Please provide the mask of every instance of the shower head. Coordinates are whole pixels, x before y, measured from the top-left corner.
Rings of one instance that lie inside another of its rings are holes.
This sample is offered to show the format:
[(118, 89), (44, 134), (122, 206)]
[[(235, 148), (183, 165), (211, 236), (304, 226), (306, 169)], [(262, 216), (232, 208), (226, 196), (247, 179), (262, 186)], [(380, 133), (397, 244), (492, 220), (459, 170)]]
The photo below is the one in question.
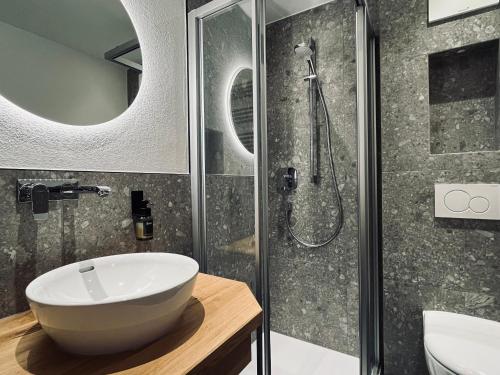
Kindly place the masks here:
[(294, 50), (295, 54), (299, 57), (304, 58), (307, 60), (310, 60), (312, 55), (315, 53), (308, 43), (303, 42), (299, 44), (295, 45)]

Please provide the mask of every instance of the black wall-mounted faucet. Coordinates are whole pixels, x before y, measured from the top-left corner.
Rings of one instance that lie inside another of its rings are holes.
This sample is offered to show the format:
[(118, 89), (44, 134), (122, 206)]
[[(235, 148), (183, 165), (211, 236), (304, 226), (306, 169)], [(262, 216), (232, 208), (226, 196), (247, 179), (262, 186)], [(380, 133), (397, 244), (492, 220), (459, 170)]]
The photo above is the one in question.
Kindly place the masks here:
[(40, 184), (42, 183), (33, 184), (31, 188), (31, 196), (32, 210), (35, 220), (44, 220), (48, 219), (49, 205), (49, 191), (46, 185)]
[(49, 201), (68, 200), (73, 200), (78, 199), (80, 194), (85, 194), (92, 193), (96, 194), (100, 197), (108, 197), (111, 193), (111, 188), (107, 186), (80, 186), (78, 181), (74, 179), (61, 180), (51, 179), (22, 179), (17, 181), (17, 197), (18, 203), (31, 203), (33, 215), (35, 220), (45, 220), (48, 218), (49, 206)]

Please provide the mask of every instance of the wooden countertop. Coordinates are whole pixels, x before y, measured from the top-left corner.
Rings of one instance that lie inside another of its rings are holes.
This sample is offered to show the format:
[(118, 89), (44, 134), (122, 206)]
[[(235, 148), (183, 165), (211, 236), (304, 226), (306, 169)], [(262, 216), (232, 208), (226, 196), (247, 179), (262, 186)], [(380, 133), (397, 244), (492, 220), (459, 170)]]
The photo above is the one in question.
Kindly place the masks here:
[(247, 285), (243, 283), (199, 273), (192, 297), (186, 310), (180, 319), (175, 329), (166, 336), (139, 350), (110, 355), (89, 357), (71, 355), (61, 351), (39, 326), (30, 311), (14, 315), (0, 320), (0, 374), (39, 374), (43, 375), (72, 374), (107, 374), (114, 373), (137, 374), (205, 374), (235, 374), (250, 361), (250, 333), (261, 325), (262, 315), (261, 309)]

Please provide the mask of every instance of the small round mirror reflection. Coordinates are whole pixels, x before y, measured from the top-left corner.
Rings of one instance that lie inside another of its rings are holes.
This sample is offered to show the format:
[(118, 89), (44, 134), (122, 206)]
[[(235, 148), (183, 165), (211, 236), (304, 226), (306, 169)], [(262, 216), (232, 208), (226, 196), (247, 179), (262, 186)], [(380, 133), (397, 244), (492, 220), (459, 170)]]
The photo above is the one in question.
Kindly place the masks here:
[(253, 93), (252, 70), (248, 68), (243, 68), (236, 73), (232, 82), (230, 97), (231, 116), (232, 124), (240, 142), (250, 153), (253, 153)]
[(135, 29), (120, 0), (36, 0), (22, 1), (0, 0), (0, 48), (2, 55), (0, 62), (0, 94), (13, 103), (34, 114), (61, 123), (75, 125), (92, 125), (106, 122), (122, 114), (133, 101), (138, 93), (142, 74), (142, 57)]

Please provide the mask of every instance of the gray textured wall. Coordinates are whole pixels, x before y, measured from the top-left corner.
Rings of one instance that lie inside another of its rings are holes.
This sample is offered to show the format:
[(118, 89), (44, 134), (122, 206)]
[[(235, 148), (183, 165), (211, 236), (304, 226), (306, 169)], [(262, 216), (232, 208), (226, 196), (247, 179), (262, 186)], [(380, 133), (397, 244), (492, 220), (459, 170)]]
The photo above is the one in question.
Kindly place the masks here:
[(438, 182), (498, 183), (500, 176), (500, 152), (483, 152), (434, 155), (430, 154), (428, 54), (500, 37), (500, 9), (494, 10), (432, 26), (427, 25), (426, 1), (409, 0), (380, 0), (381, 93), (383, 186), (383, 238), (385, 313), (384, 322), (386, 375), (427, 374), (423, 348), (422, 309), (436, 309), (463, 313), (500, 321), (500, 222), (435, 219), (433, 213), (434, 204), (433, 185)]
[(499, 40), (475, 44), (470, 47), (438, 53), (429, 56), (429, 85), (431, 154), (477, 151), (495, 151), (500, 149), (496, 139), (497, 115), (496, 93), (497, 89), (497, 77), (500, 77), (498, 61), (499, 57)]
[[(185, 22), (185, 8), (182, 1), (164, 0), (150, 0), (146, 2), (123, 0), (122, 3), (131, 17), (140, 40), (145, 74), (141, 82), (141, 87), (131, 107), (120, 116), (101, 126), (63, 126), (29, 113), (10, 103), (7, 99), (0, 97), (0, 167), (7, 169), (91, 170), (150, 172), (159, 173), (189, 173), (188, 147), (187, 84)], [(76, 158), (75, 155), (85, 155), (85, 158)]]
[[(129, 252), (162, 251), (191, 255), (192, 249), (190, 186), (189, 175), (110, 173), (32, 171), (18, 170), (0, 170), (0, 187), (2, 191), (0, 204), (0, 317), (29, 309), (23, 292), (28, 283), (40, 274), (69, 263), (90, 258)], [(114, 190), (109, 197), (101, 199), (93, 195), (82, 196), (79, 201), (51, 202), (48, 221), (34, 222), (30, 204), (19, 205), (16, 201), (16, 182), (18, 178), (78, 178), (81, 184), (108, 185)], [(131, 190), (143, 190), (147, 199), (153, 203), (154, 229), (154, 241), (136, 242), (131, 219), (130, 194)]]
[(208, 273), (245, 282), (254, 290), (255, 284), (255, 254), (254, 231), (255, 216), (254, 201), (254, 176), (206, 175), (207, 231), (207, 259)]
[[(268, 122), (269, 174), (271, 327), (275, 331), (346, 353), (357, 354), (358, 320), (357, 258), (358, 254), (357, 209), (357, 156), (355, 124), (356, 82), (355, 57), (355, 18), (353, 2), (349, 0), (335, 1), (274, 23), (267, 27)], [(320, 122), (320, 182), (318, 186), (309, 182), (309, 141), (308, 84), (301, 78), (309, 73), (305, 60), (296, 58), (293, 46), (312, 37), (316, 40), (318, 73), (322, 83), (332, 123), (332, 139), (336, 166), (345, 214), (345, 224), (338, 238), (325, 247), (317, 249), (304, 248), (289, 237), (284, 219), (284, 196), (278, 191), (283, 169), (291, 165), (299, 170), (299, 189), (293, 194), (294, 207), (293, 220), (295, 231), (309, 241), (322, 241), (333, 232), (338, 207), (334, 199), (326, 149), (326, 130), (324, 118), (318, 102), (318, 118)]]

